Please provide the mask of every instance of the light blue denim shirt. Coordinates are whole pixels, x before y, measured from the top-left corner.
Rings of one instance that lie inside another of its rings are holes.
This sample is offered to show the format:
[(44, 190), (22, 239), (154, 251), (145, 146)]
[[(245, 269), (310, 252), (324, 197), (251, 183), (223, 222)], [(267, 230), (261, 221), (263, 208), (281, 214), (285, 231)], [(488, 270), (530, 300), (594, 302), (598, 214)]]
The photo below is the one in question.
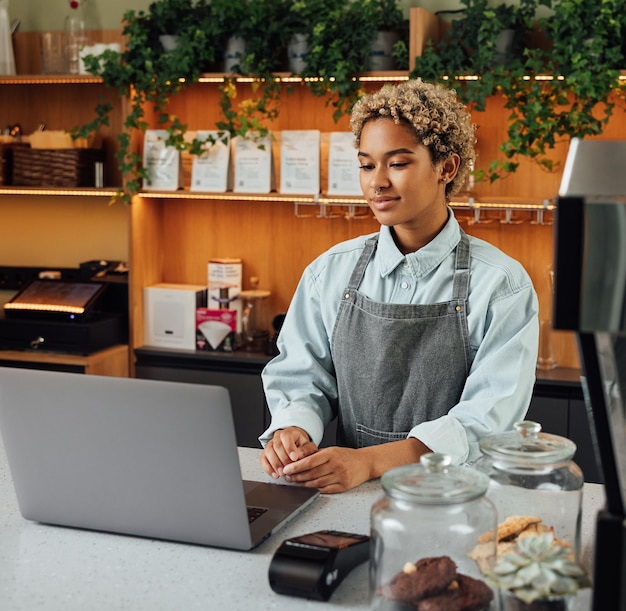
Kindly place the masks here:
[[(418, 424), (409, 432), (435, 452), (449, 454), (456, 464), (474, 461), (479, 455), (478, 442), (482, 437), (511, 429), (514, 423), (524, 418), (532, 396), (538, 347), (538, 300), (531, 281), (523, 266), (486, 241), (469, 236), (471, 253), (469, 294), (467, 314), (473, 362), (459, 402), (443, 417)], [(320, 443), (325, 426), (335, 417), (331, 405), (336, 405), (337, 391), (330, 342), (341, 297), (368, 236), (362, 236), (334, 246), (306, 267), (295, 293), (278, 339), (279, 354), (264, 369), (262, 377), (267, 400), (272, 416), (271, 425), (259, 439), (264, 446), (277, 429), (296, 426), (306, 430), (316, 444)], [(396, 246), (389, 228), (384, 226), (380, 229), (378, 247), (367, 268), (359, 290), (372, 300), (402, 304), (436, 303), (451, 300), (455, 248), (460, 238), (460, 227), (450, 209), (449, 221), (435, 239), (415, 253), (403, 255)]]

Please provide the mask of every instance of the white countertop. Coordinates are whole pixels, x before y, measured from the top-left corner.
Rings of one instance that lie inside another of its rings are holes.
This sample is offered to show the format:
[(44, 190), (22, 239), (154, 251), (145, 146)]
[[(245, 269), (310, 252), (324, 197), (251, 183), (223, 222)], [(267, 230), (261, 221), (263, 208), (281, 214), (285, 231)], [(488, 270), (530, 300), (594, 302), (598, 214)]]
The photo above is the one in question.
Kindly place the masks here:
[[(134, 610), (159, 611), (222, 610), (227, 611), (317, 609), (369, 609), (369, 600), (367, 563), (357, 567), (338, 588), (328, 603), (309, 601), (275, 594), (268, 585), (268, 568), (273, 553), (283, 539), (308, 532), (328, 528), (368, 534), (370, 505), (382, 494), (379, 481), (372, 481), (344, 494), (323, 496), (275, 535), (252, 552), (236, 552), (183, 544), (55, 527), (26, 521), (20, 515), (7, 464), (3, 445), (0, 440), (0, 608), (4, 611), (101, 611)], [(582, 562), (589, 568), (592, 562), (596, 514), (604, 502), (603, 487), (596, 484), (587, 484), (584, 491), (582, 533), (583, 545)], [(240, 454), (242, 472), (245, 479), (262, 480), (266, 478), (258, 464), (259, 450), (242, 448)], [(576, 611), (590, 610), (590, 590), (585, 590), (577, 597), (574, 607)]]

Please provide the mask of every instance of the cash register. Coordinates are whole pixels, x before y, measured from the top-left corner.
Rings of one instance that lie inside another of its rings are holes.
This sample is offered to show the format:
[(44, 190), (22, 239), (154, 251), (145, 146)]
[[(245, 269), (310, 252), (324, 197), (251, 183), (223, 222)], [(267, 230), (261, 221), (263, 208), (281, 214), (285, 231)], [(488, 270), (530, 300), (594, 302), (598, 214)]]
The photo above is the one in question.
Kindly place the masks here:
[(73, 273), (67, 273), (54, 279), (36, 272), (9, 301), (4, 304), (0, 316), (0, 350), (36, 350), (87, 355), (113, 345), (128, 343), (128, 301), (127, 272), (110, 275), (115, 266), (108, 262), (100, 262), (95, 266), (90, 262), (82, 265)]

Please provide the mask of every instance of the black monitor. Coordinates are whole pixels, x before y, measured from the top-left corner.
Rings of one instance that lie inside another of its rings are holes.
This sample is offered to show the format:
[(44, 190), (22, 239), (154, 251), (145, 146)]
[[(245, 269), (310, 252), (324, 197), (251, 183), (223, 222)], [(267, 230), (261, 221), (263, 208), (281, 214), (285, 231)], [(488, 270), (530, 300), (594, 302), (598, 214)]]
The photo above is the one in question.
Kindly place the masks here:
[(557, 204), (555, 228), (555, 285), (553, 323), (555, 329), (573, 330), (576, 334), (582, 369), (582, 383), (597, 455), (605, 481), (606, 507), (598, 516), (596, 538), (593, 610), (611, 611), (626, 608), (626, 581), (622, 578), (626, 570), (626, 258), (626, 141), (587, 141), (573, 140), (569, 151)]

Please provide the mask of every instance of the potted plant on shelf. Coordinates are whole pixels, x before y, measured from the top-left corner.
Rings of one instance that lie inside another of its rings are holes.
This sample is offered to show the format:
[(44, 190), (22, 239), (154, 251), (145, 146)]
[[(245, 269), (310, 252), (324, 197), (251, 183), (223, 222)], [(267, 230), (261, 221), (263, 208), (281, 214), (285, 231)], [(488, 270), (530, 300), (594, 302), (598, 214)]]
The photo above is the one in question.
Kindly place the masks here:
[[(493, 6), (486, 0), (460, 0), (464, 8), (460, 12), (461, 17), (451, 22), (438, 44), (429, 43), (422, 56), (415, 58), (415, 67), (410, 76), (441, 82), (456, 89), (463, 101), (472, 105), (478, 110), (484, 110), (487, 98), (495, 93), (500, 80), (514, 68), (522, 54), (535, 16), (538, 0), (521, 0), (518, 5), (500, 4)], [(514, 32), (508, 48), (501, 48), (503, 37)], [(455, 79), (459, 76), (472, 78)]]
[(395, 68), (394, 46), (402, 40), (403, 35), (407, 33), (403, 26), (405, 22), (402, 11), (395, 0), (379, 0), (371, 5), (369, 20), (376, 23), (377, 29), (375, 36), (370, 45), (370, 60), (367, 68), (372, 70), (387, 71)]
[(160, 0), (162, 1), (150, 3), (148, 11), (150, 23), (159, 39), (165, 50), (171, 50), (176, 47), (178, 36), (178, 32), (183, 31), (191, 25), (191, 20), (195, 17), (194, 0)]
[(590, 582), (583, 568), (571, 559), (572, 552), (571, 548), (558, 542), (551, 531), (541, 534), (519, 538), (514, 549), (502, 555), (491, 570), (485, 574), (487, 581), (499, 589), (502, 597), (502, 608), (506, 611), (567, 611), (569, 601), (580, 589), (590, 587)]
[[(230, 75), (225, 77), (225, 82), (220, 87), (221, 120), (216, 123), (218, 129), (228, 132), (232, 137), (265, 136), (269, 130), (269, 125), (277, 117), (281, 85), (273, 74), (284, 67), (288, 35), (284, 26), (288, 13), (288, 0), (212, 0), (212, 6), (217, 22), (217, 29), (222, 32), (225, 38), (237, 38), (243, 42), (239, 56), (234, 58), (227, 71)], [(242, 75), (253, 78), (245, 97), (239, 95), (238, 77)]]
[(229, 40), (237, 39), (241, 42), (239, 56), (223, 71), (251, 75), (279, 71), (284, 67), (286, 42), (288, 38), (285, 26), (289, 12), (289, 0), (211, 0), (211, 8), (215, 25), (215, 30), (221, 33), (221, 44), (225, 50)]
[(306, 66), (306, 57), (309, 51), (314, 29), (318, 23), (324, 22), (331, 11), (338, 10), (341, 6), (344, 0), (292, 0), (288, 6), (285, 21), (283, 25), (288, 42), (287, 49), (289, 70), (293, 73), (302, 73)]
[(358, 75), (371, 68), (371, 49), (378, 32), (394, 24), (401, 26), (403, 17), (396, 0), (363, 0), (359, 2), (337, 3), (331, 2), (323, 16), (314, 26), (311, 34), (306, 67), (302, 74), (307, 79), (307, 84), (315, 95), (329, 96), (330, 103), (335, 107), (334, 120), (349, 112), (356, 99), (362, 95), (362, 91)]
[[(422, 57), (416, 58), (416, 65), (411, 75), (444, 83), (456, 89), (461, 100), (479, 110), (484, 110), (487, 98), (497, 93), (505, 98), (505, 107), (511, 110), (506, 136), (500, 147), (502, 158), (491, 161), (488, 167), (475, 170), (476, 179), (495, 180), (517, 170), (521, 156), (530, 159), (549, 172), (558, 169), (549, 152), (559, 141), (601, 134), (612, 113), (615, 101), (614, 94), (619, 93), (619, 68), (625, 64), (621, 41), (626, 30), (626, 21), (621, 0), (608, 0), (598, 3), (594, 0), (522, 0), (517, 8), (518, 22), (528, 30), (533, 23), (545, 40), (545, 44), (532, 45), (526, 37), (518, 53), (512, 54), (504, 64), (495, 62), (496, 56), (495, 42), (500, 30), (510, 19), (510, 9), (486, 6), (485, 0), (461, 0), (466, 7), (466, 17), (454, 23), (440, 45), (429, 45)], [(538, 19), (534, 17), (539, 5), (552, 10), (552, 15)], [(487, 19), (488, 14), (497, 16), (498, 28)], [(469, 45), (454, 44), (457, 40), (475, 41)], [(461, 78), (470, 75), (471, 79)]]
[[(500, 146), (505, 159), (492, 162), (488, 175), (491, 181), (517, 168), (520, 155), (533, 160), (546, 171), (558, 170), (548, 153), (559, 142), (601, 134), (612, 114), (617, 96), (621, 95), (619, 80), (620, 69), (625, 63), (620, 43), (626, 30), (626, 21), (621, 0), (608, 0), (598, 3), (593, 0), (554, 0), (551, 4), (553, 15), (541, 21), (549, 44), (547, 48), (528, 49), (518, 67), (503, 78), (499, 86), (506, 100), (506, 107), (511, 109), (510, 121), (507, 128), (507, 140)], [(526, 77), (530, 75), (542, 75), (550, 77), (546, 80)]]

